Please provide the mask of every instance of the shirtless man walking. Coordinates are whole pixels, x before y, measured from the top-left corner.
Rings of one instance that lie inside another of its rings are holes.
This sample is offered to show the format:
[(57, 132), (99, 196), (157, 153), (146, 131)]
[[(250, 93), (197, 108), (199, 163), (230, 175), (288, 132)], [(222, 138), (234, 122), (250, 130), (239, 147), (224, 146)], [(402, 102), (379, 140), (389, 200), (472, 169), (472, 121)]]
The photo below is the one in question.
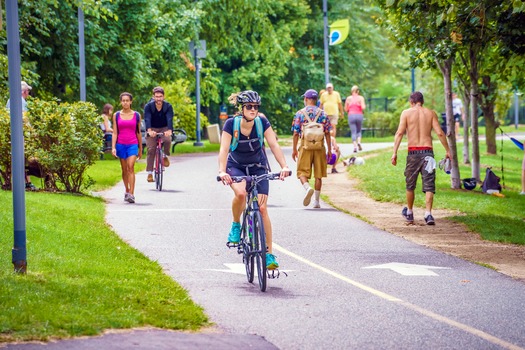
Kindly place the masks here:
[(413, 207), (415, 196), (414, 192), (416, 185), (418, 174), (421, 173), (423, 185), (421, 190), (425, 193), (426, 199), (426, 209), (424, 218), (427, 225), (435, 225), (434, 219), (431, 213), (435, 188), (435, 173), (436, 163), (434, 157), (432, 139), (431, 133), (433, 128), (446, 151), (446, 158), (450, 159), (450, 150), (444, 133), (440, 126), (437, 115), (435, 112), (423, 106), (424, 100), (422, 93), (418, 91), (411, 93), (409, 101), (412, 108), (403, 111), (400, 117), (400, 122), (395, 137), (393, 154), (391, 160), (392, 163), (395, 167), (397, 163), (397, 152), (405, 132), (407, 133), (408, 145), (408, 153), (405, 170), (407, 207), (403, 209), (402, 214), (410, 225), (414, 223)]

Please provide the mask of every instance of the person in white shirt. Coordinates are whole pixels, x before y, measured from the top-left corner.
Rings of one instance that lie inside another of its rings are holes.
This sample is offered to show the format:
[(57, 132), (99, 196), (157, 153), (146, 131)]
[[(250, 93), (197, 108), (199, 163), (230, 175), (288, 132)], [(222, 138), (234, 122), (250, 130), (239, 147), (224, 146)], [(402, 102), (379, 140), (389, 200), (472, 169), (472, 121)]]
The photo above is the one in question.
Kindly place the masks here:
[[(27, 111), (27, 105), (26, 98), (28, 97), (32, 87), (29, 85), (24, 81), (22, 81), (21, 84), (21, 89), (22, 97), (21, 95), (22, 103), (22, 111), (24, 115)], [(25, 177), (26, 179), (26, 184), (25, 186), (26, 190), (32, 191), (36, 190), (36, 187), (31, 183), (31, 179), (27, 173), (27, 168)], [(9, 99), (6, 104), (6, 109), (9, 110), (10, 108), (10, 99)]]
[(453, 109), (453, 113), (455, 121), (455, 135), (459, 137), (460, 117), (463, 122), (464, 122), (465, 118), (463, 105), (462, 100), (456, 95), (458, 94), (453, 93), (452, 95), (453, 99), (452, 103)]
[[(28, 85), (25, 81), (23, 81), (21, 82), (22, 100), (22, 112), (27, 112), (27, 104), (26, 99), (29, 95), (30, 91), (31, 91), (32, 87)], [(6, 107), (6, 109), (10, 110), (10, 98), (7, 102)]]

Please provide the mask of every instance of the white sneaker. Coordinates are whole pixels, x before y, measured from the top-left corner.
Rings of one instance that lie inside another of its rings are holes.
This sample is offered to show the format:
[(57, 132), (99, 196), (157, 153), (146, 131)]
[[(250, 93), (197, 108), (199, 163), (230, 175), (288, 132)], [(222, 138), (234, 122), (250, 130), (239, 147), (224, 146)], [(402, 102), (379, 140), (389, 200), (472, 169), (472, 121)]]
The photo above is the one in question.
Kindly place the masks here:
[(523, 192), (520, 192), (520, 195), (525, 195), (525, 191), (521, 191)]
[(319, 201), (314, 200), (313, 208), (321, 208), (320, 203)]
[(305, 195), (303, 200), (303, 204), (304, 206), (308, 206), (310, 204), (312, 196), (314, 193), (314, 189), (310, 187), (305, 191)]

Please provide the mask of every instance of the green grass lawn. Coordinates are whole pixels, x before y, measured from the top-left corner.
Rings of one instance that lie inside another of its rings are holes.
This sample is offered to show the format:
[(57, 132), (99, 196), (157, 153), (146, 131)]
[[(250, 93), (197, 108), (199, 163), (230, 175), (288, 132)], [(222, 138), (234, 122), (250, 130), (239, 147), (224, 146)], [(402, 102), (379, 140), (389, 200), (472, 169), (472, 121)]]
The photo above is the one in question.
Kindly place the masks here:
[(192, 153), (219, 152), (220, 144), (212, 144), (207, 140), (201, 140), (204, 146), (195, 146), (194, 143), (196, 141), (186, 141), (182, 143), (175, 146), (175, 150), (174, 155), (179, 154)]
[[(501, 242), (521, 244), (525, 244), (525, 197), (519, 195), (521, 188), (521, 166), (524, 152), (519, 149), (509, 140), (504, 140), (503, 153), (503, 172), (502, 174), (501, 144), (498, 139), (498, 155), (493, 156), (484, 154), (485, 144), (480, 142), (481, 158), (481, 179), (485, 179), (485, 168), (490, 167), (502, 180), (501, 185), (504, 177), (505, 187), (502, 192), (505, 196), (504, 198), (483, 194), (479, 185), (474, 191), (462, 190), (451, 190), (450, 185), (450, 176), (438, 169), (436, 183), (436, 194), (434, 200), (434, 208), (441, 208), (455, 210), (465, 214), (451, 217), (452, 220), (464, 223), (474, 232), (479, 232), (484, 239)], [(400, 150), (398, 158), (398, 165), (395, 167), (390, 164), (391, 149), (369, 159), (364, 166), (353, 166), (349, 168), (350, 175), (362, 180), (359, 187), (366, 192), (373, 198), (379, 201), (399, 203), (401, 208), (406, 203), (404, 175), (403, 174), (406, 161), (404, 154), (406, 150)], [(424, 208), (424, 195), (421, 191), (421, 178), (416, 189), (416, 196), (415, 207)], [(461, 178), (471, 178), (471, 170), (469, 166), (460, 165)], [(444, 157), (445, 153), (443, 147), (438, 144), (435, 148), (437, 162)], [(419, 212), (423, 214), (422, 208)]]
[[(105, 207), (102, 199), (89, 196), (26, 191), (27, 275), (14, 274), (11, 259), (14, 231), (13, 227), (12, 192), (0, 191), (0, 199), (3, 209), (0, 213), (0, 220), (3, 224), (3, 233), (0, 237), (0, 248), (3, 257), (0, 262), (0, 342), (36, 340), (98, 334), (106, 329), (148, 326), (181, 330), (196, 330), (208, 324), (208, 320), (201, 307), (193, 303), (184, 289), (164, 273), (158, 262), (153, 262), (121, 240), (104, 221)], [(99, 161), (89, 170), (89, 175), (97, 181), (94, 189), (98, 190), (113, 186), (121, 177), (119, 160), (108, 159)], [(143, 168), (146, 164), (137, 164), (137, 168)]]

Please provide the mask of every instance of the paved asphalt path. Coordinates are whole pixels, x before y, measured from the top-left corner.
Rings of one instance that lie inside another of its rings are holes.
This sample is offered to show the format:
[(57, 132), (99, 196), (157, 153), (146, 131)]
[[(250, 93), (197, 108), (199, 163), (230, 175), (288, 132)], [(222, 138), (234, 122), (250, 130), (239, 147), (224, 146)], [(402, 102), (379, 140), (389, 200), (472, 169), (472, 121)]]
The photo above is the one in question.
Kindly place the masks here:
[[(225, 245), (230, 223), (231, 190), (216, 181), (217, 155), (173, 155), (171, 165), (166, 172), (163, 192), (156, 192), (154, 184), (147, 183), (145, 171), (137, 175), (136, 204), (124, 203), (122, 184), (103, 194), (108, 200), (107, 221), (124, 240), (161, 265), (167, 273), (188, 290), (192, 299), (203, 307), (216, 327), (217, 333), (200, 335), (165, 331), (135, 332), (121, 338), (113, 334), (98, 338), (58, 342), (45, 349), (92, 349), (97, 348), (128, 349), (378, 349), (525, 349), (525, 285), (495, 271), (413, 243), (375, 228), (367, 223), (340, 212), (323, 203), (321, 209), (306, 208), (302, 206), (303, 191), (296, 177), (271, 182), (269, 209), (274, 231), (274, 252), (286, 276), (271, 280), (265, 293), (260, 292), (257, 284), (248, 283), (244, 274), (241, 256)], [(7, 347), (11, 349), (39, 349), (44, 347), (26, 344)], [(294, 169), (290, 147), (285, 149), (289, 165)]]
[[(165, 190), (157, 192), (152, 184), (145, 183), (145, 172), (137, 176), (137, 203), (132, 205), (122, 202), (123, 190), (118, 186), (108, 193), (108, 221), (123, 239), (163, 266), (167, 273), (184, 286), (196, 302), (204, 307), (213, 322), (226, 334), (257, 334), (281, 349), (363, 348), (384, 349), (420, 349), (424, 348), (475, 349), (525, 347), (525, 285), (497, 272), (415, 244), (375, 228), (355, 218), (335, 210), (323, 203), (320, 210), (302, 207), (303, 190), (295, 177), (271, 183), (270, 213), (274, 230), (274, 252), (288, 277), (270, 280), (267, 292), (261, 294), (257, 284), (249, 284), (243, 272), (240, 255), (225, 246), (230, 223), (231, 190), (215, 180), (218, 168), (216, 155), (174, 156), (165, 178)], [(400, 273), (388, 268), (371, 268), (396, 263)], [(412, 267), (400, 264), (430, 266), (435, 268)], [(163, 221), (165, 229), (153, 228)], [(288, 164), (294, 168), (294, 161), (288, 159)]]

